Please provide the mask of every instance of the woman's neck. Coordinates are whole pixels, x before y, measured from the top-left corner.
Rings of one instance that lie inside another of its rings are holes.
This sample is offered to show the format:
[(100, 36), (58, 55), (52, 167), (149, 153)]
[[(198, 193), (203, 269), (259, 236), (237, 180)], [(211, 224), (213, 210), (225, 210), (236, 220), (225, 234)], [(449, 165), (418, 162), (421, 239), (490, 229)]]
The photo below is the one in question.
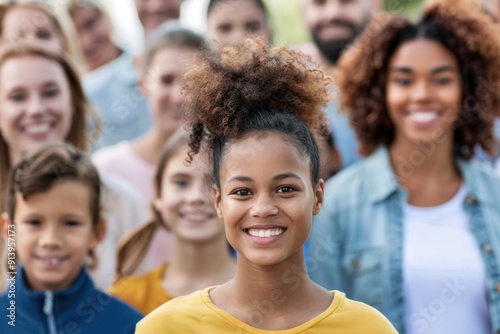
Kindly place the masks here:
[(272, 330), (277, 330), (295, 327), (313, 318), (328, 308), (332, 301), (332, 294), (312, 282), (307, 273), (302, 248), (285, 261), (275, 266), (269, 267), (262, 267), (251, 263), (243, 257), (238, 258), (237, 272), (234, 279), (215, 290), (211, 291), (211, 297), (214, 304), (246, 323), (257, 328)]
[(136, 155), (140, 157), (143, 160), (151, 164), (157, 164), (166, 143), (170, 137), (172, 133), (166, 133), (158, 129), (153, 129), (147, 133), (143, 136), (132, 142), (132, 149)]
[(21, 153), (14, 150), (11, 149), (13, 148), (9, 148), (9, 164), (11, 167), (12, 168), (20, 161), (21, 157)]
[(112, 44), (107, 46), (107, 48), (108, 52), (106, 57), (98, 61), (92, 63), (88, 63), (87, 69), (87, 73), (91, 72), (103, 66), (116, 59), (121, 55), (123, 51), (115, 45)]
[(307, 287), (310, 280), (306, 270), (302, 250), (299, 250), (287, 260), (275, 266), (269, 267), (264, 267), (253, 264), (243, 257), (239, 258), (238, 269), (233, 284), (233, 288), (241, 292), (235, 295), (241, 296), (242, 302), (246, 302), (252, 300), (262, 300), (269, 299), (274, 289), (280, 290), (284, 293), (292, 292), (297, 295)]
[(454, 160), (453, 153), (453, 142), (451, 137), (442, 140), (438, 139), (434, 141), (420, 144), (416, 144), (410, 141), (396, 138), (393, 143), (389, 148), (389, 153), (391, 164), (400, 186), (407, 190), (409, 195), (409, 203), (419, 206), (433, 206), (441, 204), (450, 199), (458, 190), (462, 182), (462, 178)]

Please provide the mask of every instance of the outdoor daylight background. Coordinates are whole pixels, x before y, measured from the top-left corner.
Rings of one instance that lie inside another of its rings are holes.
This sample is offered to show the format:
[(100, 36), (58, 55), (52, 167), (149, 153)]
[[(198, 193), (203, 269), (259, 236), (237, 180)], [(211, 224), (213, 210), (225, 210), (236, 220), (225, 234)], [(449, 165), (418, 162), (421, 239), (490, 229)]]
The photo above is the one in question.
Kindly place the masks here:
[[(300, 0), (264, 0), (270, 11), (271, 19), (274, 31), (274, 40), (275, 44), (285, 44), (292, 45), (302, 43), (309, 40), (309, 36), (303, 27), (295, 24), (300, 18)], [(135, 51), (142, 50), (142, 29), (134, 10), (133, 4), (133, 0), (101, 0), (108, 9), (117, 28), (121, 35), (117, 37), (123, 45), (128, 48)], [(198, 32), (203, 33), (206, 23), (206, 9), (208, 4), (208, 0), (186, 0), (182, 6), (181, 21), (184, 26), (189, 27)], [(389, 12), (398, 12), (403, 13), (411, 18), (417, 17), (423, 0), (385, 0), (385, 9)]]

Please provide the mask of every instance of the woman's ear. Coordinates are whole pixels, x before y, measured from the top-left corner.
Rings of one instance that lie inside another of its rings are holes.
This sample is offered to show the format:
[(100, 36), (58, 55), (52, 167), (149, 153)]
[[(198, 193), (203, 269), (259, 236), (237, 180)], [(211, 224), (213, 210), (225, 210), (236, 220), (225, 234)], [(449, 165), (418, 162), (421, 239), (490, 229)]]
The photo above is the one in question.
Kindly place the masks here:
[(221, 208), (221, 198), (220, 193), (216, 185), (213, 185), (212, 188), (212, 192), (214, 200), (214, 203), (217, 214), (220, 219), (223, 219), (223, 216)]
[(324, 190), (325, 184), (323, 180), (324, 179), (320, 179), (317, 186), (316, 185), (315, 194), (315, 201), (313, 209), (313, 215), (317, 215), (319, 213), (323, 203), (324, 199)]
[(160, 198), (156, 198), (152, 201), (152, 205), (153, 209), (159, 212), (161, 212), (161, 205), (162, 203)]

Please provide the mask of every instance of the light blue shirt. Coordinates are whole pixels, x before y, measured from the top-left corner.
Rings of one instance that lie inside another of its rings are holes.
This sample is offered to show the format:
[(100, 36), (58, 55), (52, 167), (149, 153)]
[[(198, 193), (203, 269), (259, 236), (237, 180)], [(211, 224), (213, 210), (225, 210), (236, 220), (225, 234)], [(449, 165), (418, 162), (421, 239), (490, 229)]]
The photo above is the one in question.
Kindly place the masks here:
[(124, 140), (131, 140), (145, 133), (151, 126), (151, 116), (149, 112), (147, 100), (138, 87), (139, 76), (133, 64), (133, 57), (124, 51), (118, 58), (85, 75), (82, 81), (85, 93), (99, 114), (103, 125), (101, 136), (93, 146), (93, 150), (112, 145)]
[[(405, 334), (405, 299), (402, 270), (404, 229), (403, 218), (403, 207), (407, 200), (407, 195), (399, 186), (395, 178), (386, 147), (381, 147), (369, 157), (334, 176), (327, 184), (324, 205), (313, 226), (309, 258), (306, 261), (308, 270), (312, 279), (327, 289), (337, 289), (345, 292), (348, 298), (364, 302), (376, 308), (386, 316), (400, 333)], [(500, 330), (500, 255), (500, 214), (500, 176), (495, 173), (491, 167), (475, 162), (468, 162), (458, 159), (457, 163), (464, 179), (467, 195), (463, 205), (468, 218), (469, 229), (477, 242), (486, 270), (486, 287), (489, 303), (489, 310), (492, 327), (495, 331)], [(407, 171), (412, 172), (410, 164)]]
[(330, 122), (330, 127), (333, 134), (335, 144), (340, 153), (341, 157), (342, 167), (346, 167), (362, 159), (362, 158), (357, 152), (358, 142), (356, 138), (355, 133), (349, 122), (348, 113), (339, 113), (338, 111), (339, 107), (338, 102), (333, 100), (328, 103), (324, 110)]

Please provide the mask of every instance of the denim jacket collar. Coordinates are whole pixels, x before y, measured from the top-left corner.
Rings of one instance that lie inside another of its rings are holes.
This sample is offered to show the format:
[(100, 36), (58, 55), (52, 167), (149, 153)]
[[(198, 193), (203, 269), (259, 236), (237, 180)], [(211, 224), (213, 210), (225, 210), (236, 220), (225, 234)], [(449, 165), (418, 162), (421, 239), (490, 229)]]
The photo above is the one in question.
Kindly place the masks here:
[(373, 202), (378, 202), (383, 200), (400, 189), (392, 169), (387, 148), (384, 146), (380, 146), (377, 150), (366, 159), (365, 164), (367, 181), (368, 183), (369, 189), (373, 189), (369, 196), (369, 200)]
[[(387, 147), (382, 145), (371, 155), (366, 160), (365, 168), (368, 170), (365, 174), (370, 187), (373, 190), (369, 198), (374, 203), (384, 200), (396, 191), (401, 191), (392, 167)], [(495, 201), (486, 189), (480, 186), (481, 182), (477, 178), (477, 173), (472, 171), (471, 164), (479, 164), (476, 162), (471, 162), (458, 158), (456, 158), (457, 165), (463, 177), (465, 185), (468, 191), (468, 200), (473, 202), (476, 201), (483, 203), (495, 204)], [(484, 166), (476, 166), (481, 168)]]

